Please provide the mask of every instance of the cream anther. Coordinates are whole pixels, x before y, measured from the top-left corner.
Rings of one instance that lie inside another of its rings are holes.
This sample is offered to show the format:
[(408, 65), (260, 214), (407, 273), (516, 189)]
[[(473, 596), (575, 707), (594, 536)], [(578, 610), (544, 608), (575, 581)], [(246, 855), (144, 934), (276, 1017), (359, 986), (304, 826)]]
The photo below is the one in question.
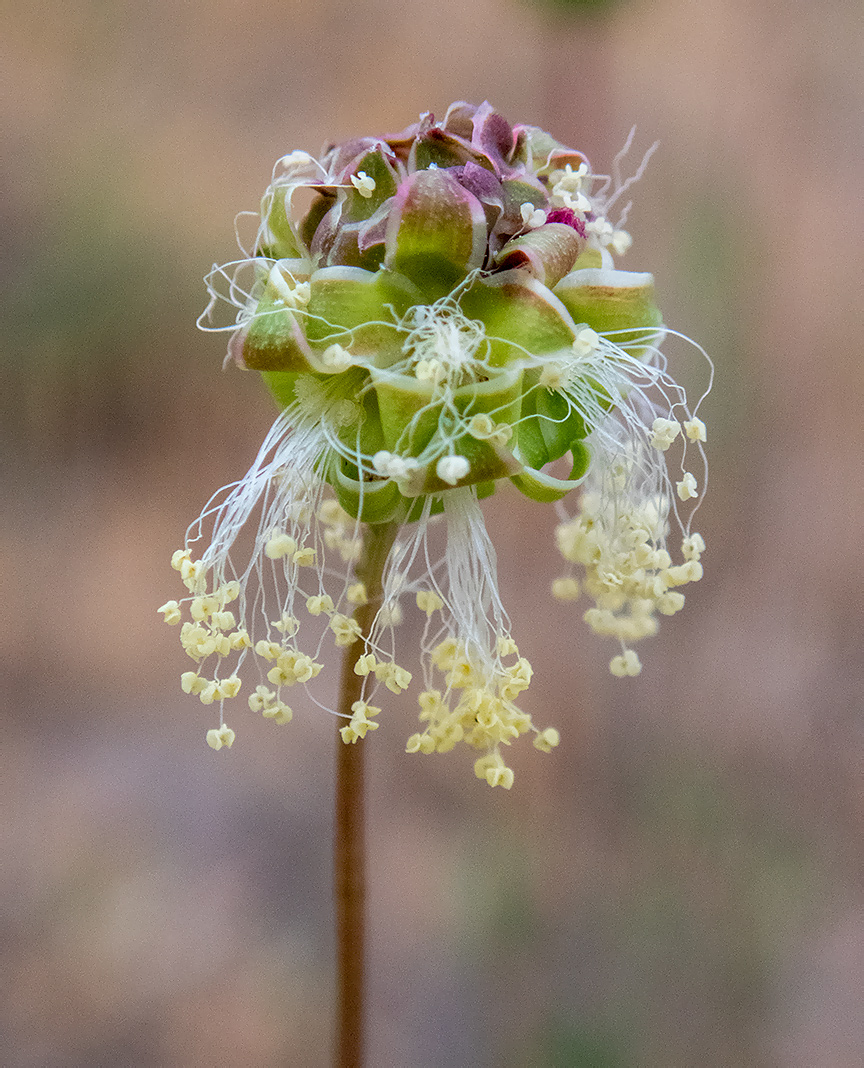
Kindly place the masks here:
[(684, 423), (684, 427), (687, 438), (691, 441), (705, 442), (707, 438), (706, 428), (705, 424), (701, 419), (694, 417)]
[(525, 227), (529, 229), (535, 229), (545, 224), (547, 219), (547, 215), (545, 211), (537, 208), (530, 202), (521, 203), (520, 210), (521, 218)]
[(551, 589), (553, 595), (557, 600), (564, 601), (573, 601), (579, 599), (581, 592), (581, 588), (577, 580), (572, 577), (562, 577), (553, 581)]
[(641, 672), (642, 666), (638, 656), (633, 650), (626, 650), (623, 655), (619, 655), (612, 658), (609, 665), (610, 672), (617, 677), (635, 677)]
[(671, 420), (663, 418), (656, 418), (652, 425), (652, 433), (650, 442), (653, 447), (661, 451), (666, 451), (671, 445), (680, 432), (680, 424), (675, 420)]
[(351, 175), (351, 182), (359, 194), (363, 197), (367, 199), (371, 197), (376, 187), (376, 183), (374, 179), (366, 174), (366, 172), (361, 170), (355, 175)]
[(323, 613), (329, 613), (333, 611), (334, 605), (332, 598), (328, 595), (315, 595), (308, 598), (306, 602), (306, 608), (310, 615), (315, 616), (319, 616)]
[(470, 467), (468, 460), (464, 457), (459, 455), (449, 455), (440, 458), (436, 465), (436, 473), (438, 477), (442, 481), (454, 486), (469, 473)]
[(357, 621), (341, 613), (335, 613), (331, 619), (329, 625), (335, 636), (335, 644), (339, 647), (346, 647), (355, 643), (361, 635), (361, 627)]
[(226, 725), (224, 725), (218, 729), (212, 729), (207, 732), (206, 739), (208, 746), (217, 751), (224, 747), (229, 749), (233, 745), (235, 738), (235, 732)]
[(418, 609), (425, 612), (427, 616), (430, 616), (437, 610), (444, 608), (444, 603), (440, 596), (433, 591), (426, 591), (422, 590), (417, 592), (416, 597), (416, 602)]
[(378, 474), (398, 482), (406, 479), (419, 467), (417, 461), (410, 457), (406, 458), (399, 456), (385, 450), (381, 450), (372, 457), (373, 466)]
[(368, 601), (368, 596), (365, 584), (360, 581), (349, 586), (346, 591), (346, 600), (351, 604), (358, 606), (365, 605)]
[(182, 615), (179, 603), (175, 600), (170, 600), (161, 606), (157, 611), (163, 614), (164, 620), (168, 625), (175, 625), (181, 622)]
[(274, 560), (293, 555), (297, 549), (296, 541), (286, 533), (274, 533), (267, 542), (264, 549), (265, 555), (269, 558)]
[(321, 361), (326, 368), (338, 372), (346, 371), (353, 363), (353, 358), (350, 352), (338, 343), (333, 343), (321, 354)]
[(676, 491), (678, 496), (682, 501), (686, 501), (697, 496), (697, 483), (694, 475), (689, 472), (685, 472), (682, 480), (676, 482)]
[(572, 345), (573, 352), (577, 358), (587, 358), (599, 350), (600, 346), (600, 337), (593, 329), (587, 326), (583, 326), (578, 329)]

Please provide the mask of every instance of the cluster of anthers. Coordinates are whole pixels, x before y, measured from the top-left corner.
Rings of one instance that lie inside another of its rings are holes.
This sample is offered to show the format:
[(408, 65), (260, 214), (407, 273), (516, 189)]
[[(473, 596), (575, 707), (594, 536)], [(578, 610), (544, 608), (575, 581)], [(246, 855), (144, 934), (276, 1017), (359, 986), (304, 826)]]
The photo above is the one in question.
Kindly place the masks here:
[[(397, 661), (397, 630), (410, 609), (424, 625), (420, 645), (419, 730), (406, 739), (408, 753), (446, 753), (462, 743), (477, 751), (477, 778), (509, 789), (514, 779), (503, 753), (520, 735), (531, 734), (536, 748), (547, 752), (559, 743), (558, 730), (537, 727), (517, 703), (531, 682), (532, 666), (519, 652), (498, 592), (495, 555), (478, 502), (506, 479), (532, 500), (557, 503), (557, 544), (568, 568), (551, 586), (558, 600), (593, 599), (583, 618), (596, 633), (618, 641), (609, 669), (616, 676), (636, 676), (642, 667), (631, 644), (656, 632), (658, 615), (674, 615), (684, 604), (680, 587), (701, 577), (704, 540), (691, 526), (705, 484), (705, 426), (667, 370), (658, 346), (667, 334), (654, 303), (652, 276), (618, 271), (613, 260), (632, 244), (623, 224), (628, 205), (613, 226), (609, 211), (634, 179), (594, 175), (585, 159), (533, 127), (512, 127), (490, 108), (456, 104), (440, 125), (430, 116), (394, 137), (361, 139), (327, 149), (319, 161), (299, 152), (282, 160), (263, 201), (255, 249), (230, 275), (217, 267), (208, 284), (228, 278), (227, 301), (237, 309), (228, 353), (242, 366), (260, 371), (282, 409), (247, 475), (212, 499), (171, 561), (189, 595), (160, 609), (196, 667), (181, 674), (182, 690), (220, 708), (220, 723), (206, 735), (214, 750), (234, 744), (223, 706), (241, 693), (241, 669), (248, 657), (258, 665), (259, 682), (248, 697), (249, 709), (281, 725), (293, 719), (286, 691), (302, 685), (311, 701), (328, 645), (351, 657), (362, 691), (340, 731), (345, 744), (354, 744), (379, 727), (376, 693), (402, 694), (412, 686), (411, 665)], [(380, 593), (363, 585), (364, 545), (370, 530), (387, 533)], [(291, 198), (302, 186), (314, 193), (311, 207), (295, 219)], [(255, 530), (246, 565), (236, 566), (237, 540)], [(571, 516), (562, 501), (579, 488), (579, 511)], [(680, 478), (669, 474), (670, 450), (680, 458)], [(679, 539), (681, 561), (672, 562), (672, 533)], [(253, 282), (244, 288), (240, 274), (252, 270)]]

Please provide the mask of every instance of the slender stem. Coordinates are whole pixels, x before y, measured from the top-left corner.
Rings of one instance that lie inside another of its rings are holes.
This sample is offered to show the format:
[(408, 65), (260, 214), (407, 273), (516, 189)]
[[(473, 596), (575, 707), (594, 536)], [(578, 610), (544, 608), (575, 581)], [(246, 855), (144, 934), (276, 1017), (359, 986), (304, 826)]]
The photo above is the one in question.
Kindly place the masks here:
[[(334, 848), (334, 888), (337, 954), (337, 998), (335, 1068), (362, 1068), (364, 1060), (365, 881), (364, 762), (364, 741), (345, 745), (338, 731), (346, 722), (341, 716), (337, 719)], [(364, 637), (368, 637), (381, 599), (383, 570), (398, 528), (396, 523), (365, 526), (363, 555), (355, 571), (357, 579), (366, 585), (367, 603), (357, 608), (354, 615)], [(363, 679), (352, 670), (359, 654), (357, 645), (346, 648), (342, 666), (338, 712), (350, 717), (352, 705), (361, 698)]]

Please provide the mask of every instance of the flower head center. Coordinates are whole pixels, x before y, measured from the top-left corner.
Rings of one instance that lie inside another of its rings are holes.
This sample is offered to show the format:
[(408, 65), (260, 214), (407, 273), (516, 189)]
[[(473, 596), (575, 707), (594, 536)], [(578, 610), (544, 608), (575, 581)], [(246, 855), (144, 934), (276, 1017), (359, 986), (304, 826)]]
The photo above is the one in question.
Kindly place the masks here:
[(484, 357), (477, 357), (486, 341), (485, 329), (482, 323), (467, 318), (451, 295), (429, 305), (417, 305), (408, 311), (401, 324), (408, 332), (402, 347), (418, 379), (431, 381), (436, 385), (445, 382), (454, 387), (484, 365)]

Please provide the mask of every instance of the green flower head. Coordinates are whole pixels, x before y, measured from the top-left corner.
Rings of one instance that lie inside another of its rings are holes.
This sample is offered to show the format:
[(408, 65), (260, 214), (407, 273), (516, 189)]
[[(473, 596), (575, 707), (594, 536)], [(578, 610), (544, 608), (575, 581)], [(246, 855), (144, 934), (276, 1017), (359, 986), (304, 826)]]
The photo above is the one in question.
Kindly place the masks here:
[[(585, 158), (535, 127), (511, 125), (488, 105), (455, 103), (440, 123), (430, 113), (401, 133), (329, 146), (318, 159), (299, 151), (280, 159), (263, 200), (253, 254), (211, 272), (205, 328), (230, 330), (229, 359), (261, 374), (282, 410), (247, 476), (212, 501), (173, 558), (190, 595), (180, 640), (197, 665), (214, 657), (215, 672), (188, 671), (182, 678), (183, 689), (219, 706), (240, 691), (239, 663), (252, 657), (266, 677), (248, 700), (252, 709), (282, 724), (292, 717), (283, 689), (316, 679), (323, 640), (357, 648), (356, 670), (369, 689), (341, 733), (350, 744), (378, 726), (370, 700), (379, 685), (401, 694), (412, 677), (396, 660), (395, 631), (410, 601), (428, 619), (422, 644), (421, 730), (408, 738), (408, 752), (445, 752), (463, 741), (481, 752), (474, 771), (493, 786), (513, 784), (501, 750), (527, 732), (541, 750), (557, 744), (557, 730), (539, 730), (514, 701), (531, 679), (531, 666), (519, 654), (496, 586), (495, 557), (478, 503), (507, 479), (533, 501), (558, 503), (558, 544), (568, 568), (551, 586), (554, 597), (594, 601), (583, 617), (595, 632), (617, 639), (620, 649), (609, 665), (614, 675), (636, 675), (642, 667), (630, 644), (656, 631), (657, 615), (677, 612), (685, 599), (676, 587), (700, 578), (703, 542), (683, 512), (704, 490), (704, 426), (668, 373), (658, 347), (665, 336), (650, 274), (620, 271), (614, 263), (632, 244), (618, 205), (633, 180), (596, 175)], [(370, 633), (363, 634), (351, 613), (368, 595), (354, 573), (365, 525), (400, 525), (385, 570), (383, 593)], [(256, 530), (253, 556), (241, 569), (231, 556), (237, 536), (250, 525)], [(234, 733), (221, 722), (207, 737), (213, 748), (232, 745)], [(229, 327), (212, 326), (211, 313), (226, 302), (237, 310)], [(173, 600), (161, 609), (169, 623), (181, 623), (184, 607)], [(670, 446), (681, 456), (680, 480), (666, 470)], [(674, 565), (666, 542), (675, 528), (683, 561)], [(562, 502), (580, 486), (575, 516)], [(202, 537), (209, 543), (196, 560), (191, 547)], [(695, 451), (701, 477), (687, 469)], [(444, 553), (432, 549), (441, 528)]]

